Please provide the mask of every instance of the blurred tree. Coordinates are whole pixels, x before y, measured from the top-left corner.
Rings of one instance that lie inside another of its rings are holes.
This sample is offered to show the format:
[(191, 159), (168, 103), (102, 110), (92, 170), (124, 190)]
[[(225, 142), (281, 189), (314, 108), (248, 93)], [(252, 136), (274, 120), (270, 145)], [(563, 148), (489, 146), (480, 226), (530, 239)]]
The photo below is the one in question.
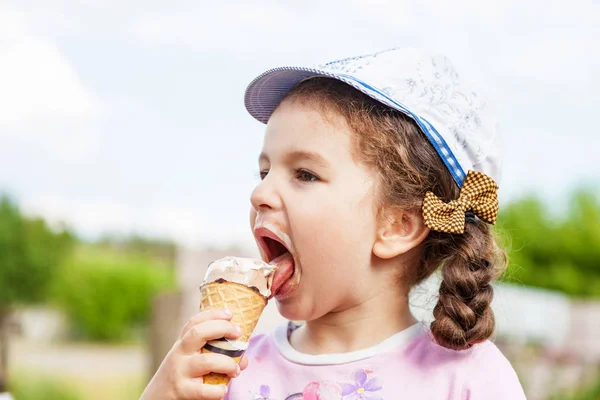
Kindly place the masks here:
[(500, 233), (504, 233), (508, 236), (509, 268), (504, 277), (506, 281), (516, 282), (533, 286), (558, 290), (574, 296), (585, 297), (600, 297), (600, 201), (591, 189), (578, 189), (568, 199), (567, 208), (561, 212), (553, 212), (539, 199), (533, 196), (528, 196), (506, 206), (499, 216), (498, 228)]
[(0, 393), (6, 384), (7, 375), (8, 345), (8, 321), (14, 307), (21, 304), (34, 303), (44, 300), (54, 272), (72, 246), (74, 238), (69, 232), (65, 231), (56, 233), (49, 228), (43, 219), (35, 218), (28, 218), (22, 215), (17, 205), (6, 196), (0, 196)]
[(158, 292), (175, 289), (175, 276), (172, 269), (163, 262), (134, 253), (130, 254), (87, 246), (79, 246), (71, 258), (62, 264), (51, 289), (52, 302), (67, 315), (72, 333), (76, 339), (110, 342), (117, 342), (130, 339), (137, 329), (146, 327), (152, 310), (152, 302)]

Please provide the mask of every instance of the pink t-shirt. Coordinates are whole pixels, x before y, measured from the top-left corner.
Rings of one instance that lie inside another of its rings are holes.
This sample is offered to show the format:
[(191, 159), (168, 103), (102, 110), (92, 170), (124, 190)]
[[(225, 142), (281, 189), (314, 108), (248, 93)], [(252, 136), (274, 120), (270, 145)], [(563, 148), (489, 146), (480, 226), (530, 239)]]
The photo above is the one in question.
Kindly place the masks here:
[(293, 325), (278, 327), (272, 334), (254, 336), (246, 353), (250, 362), (248, 368), (230, 382), (226, 400), (291, 400), (295, 399), (322, 400), (400, 400), (404, 399), (435, 400), (523, 400), (525, 396), (517, 375), (509, 362), (490, 340), (464, 351), (455, 351), (444, 348), (434, 343), (427, 325), (418, 323), (369, 348), (341, 354), (311, 355), (300, 353), (291, 346), (288, 339)]

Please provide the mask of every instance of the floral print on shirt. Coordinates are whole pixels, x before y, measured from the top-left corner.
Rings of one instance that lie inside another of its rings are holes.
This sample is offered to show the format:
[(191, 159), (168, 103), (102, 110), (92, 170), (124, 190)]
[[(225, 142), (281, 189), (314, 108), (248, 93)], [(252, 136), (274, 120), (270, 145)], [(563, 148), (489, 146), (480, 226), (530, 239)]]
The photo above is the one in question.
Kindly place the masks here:
[(261, 385), (258, 392), (252, 394), (249, 400), (382, 400), (383, 398), (381, 391), (383, 388), (383, 382), (381, 378), (373, 374), (371, 370), (357, 369), (348, 381), (342, 382), (320, 381), (312, 381), (305, 386), (302, 392), (295, 393), (283, 398), (271, 397), (271, 388), (267, 385)]

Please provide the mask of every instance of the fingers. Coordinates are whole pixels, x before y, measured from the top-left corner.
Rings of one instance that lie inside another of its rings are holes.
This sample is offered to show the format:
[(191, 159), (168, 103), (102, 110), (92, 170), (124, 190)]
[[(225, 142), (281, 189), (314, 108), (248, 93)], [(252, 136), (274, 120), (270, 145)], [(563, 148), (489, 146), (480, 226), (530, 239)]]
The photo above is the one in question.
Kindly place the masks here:
[(211, 372), (225, 374), (233, 378), (237, 377), (240, 372), (240, 368), (233, 358), (231, 358), (222, 354), (212, 353), (197, 353), (192, 355), (191, 355), (188, 361), (188, 369), (187, 373), (190, 378), (197, 378)]
[(212, 309), (210, 310), (206, 310), (196, 314), (188, 320), (184, 326), (180, 335), (180, 340), (184, 337), (186, 333), (196, 325), (211, 320), (220, 319), (227, 320), (231, 319), (232, 315), (231, 311), (223, 309)]
[(247, 368), (248, 364), (248, 359), (245, 355), (243, 356), (242, 356), (239, 362), (239, 366), (242, 371)]
[(181, 340), (180, 345), (181, 348), (184, 353), (190, 353), (198, 351), (205, 345), (207, 341), (223, 338), (237, 339), (241, 334), (241, 329), (230, 322), (225, 320), (209, 320), (196, 325), (189, 329)]
[(184, 394), (184, 398), (189, 399), (216, 400), (221, 400), (225, 395), (228, 388), (224, 385), (215, 385), (203, 384), (201, 380), (188, 380), (185, 385), (183, 389)]

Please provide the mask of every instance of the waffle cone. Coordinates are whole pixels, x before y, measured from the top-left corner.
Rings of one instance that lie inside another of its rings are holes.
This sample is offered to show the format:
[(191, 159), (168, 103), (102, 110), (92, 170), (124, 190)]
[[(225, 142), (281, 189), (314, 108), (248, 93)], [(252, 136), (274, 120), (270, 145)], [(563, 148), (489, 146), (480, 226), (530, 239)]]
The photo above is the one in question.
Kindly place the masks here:
[[(218, 385), (219, 384), (223, 384), (227, 386), (230, 380), (229, 375), (211, 372), (203, 376), (203, 383), (208, 384)], [(209, 353), (212, 352), (204, 348), (200, 351), (203, 353)], [(238, 364), (241, 358), (242, 357), (232, 357)]]
[[(257, 291), (245, 285), (225, 281), (223, 282), (211, 282), (202, 285), (200, 289), (201, 293), (200, 310), (219, 309), (229, 309), (233, 314), (231, 322), (241, 328), (242, 332), (241, 336), (235, 340), (248, 342), (267, 303), (267, 299)], [(227, 385), (230, 379), (226, 374), (210, 373), (203, 377), (204, 383), (213, 384), (223, 384)], [(203, 348), (202, 352), (207, 353), (212, 351)], [(238, 363), (241, 357), (232, 357)]]

